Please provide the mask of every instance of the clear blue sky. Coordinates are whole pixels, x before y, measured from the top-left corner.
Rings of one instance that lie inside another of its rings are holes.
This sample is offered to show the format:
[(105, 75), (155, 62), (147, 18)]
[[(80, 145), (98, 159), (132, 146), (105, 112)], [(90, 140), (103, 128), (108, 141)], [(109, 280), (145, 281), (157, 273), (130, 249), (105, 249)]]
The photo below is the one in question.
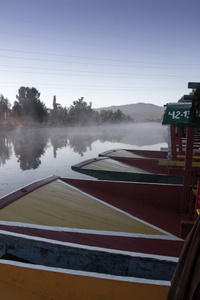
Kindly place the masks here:
[(56, 94), (57, 102), (64, 106), (69, 107), (74, 100), (84, 96), (86, 102), (92, 102), (93, 108), (142, 102), (151, 103), (162, 106), (168, 102), (177, 101), (183, 94), (187, 94), (191, 91), (186, 87), (189, 81), (200, 81), (200, 64), (199, 60), (200, 46), (199, 32), (200, 26), (200, 0), (33, 0), (0, 0), (0, 93), (9, 99), (12, 104), (16, 99), (16, 95), (20, 86), (36, 87), (41, 94), (40, 98), (48, 107), (52, 107), (53, 98)]

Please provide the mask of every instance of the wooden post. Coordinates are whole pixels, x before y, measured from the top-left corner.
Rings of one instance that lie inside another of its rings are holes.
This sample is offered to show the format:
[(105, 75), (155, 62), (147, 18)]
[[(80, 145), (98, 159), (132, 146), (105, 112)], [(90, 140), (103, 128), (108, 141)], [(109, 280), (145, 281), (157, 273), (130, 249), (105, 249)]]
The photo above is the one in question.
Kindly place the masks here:
[(179, 154), (183, 154), (182, 139), (182, 127), (178, 126), (178, 139), (177, 137), (178, 140)]
[(186, 146), (185, 163), (184, 170), (183, 187), (182, 194), (181, 209), (181, 213), (189, 212), (188, 211), (189, 207), (190, 193), (191, 186), (192, 170), (193, 149), (194, 131), (194, 127), (188, 127), (187, 129)]
[(172, 160), (176, 160), (177, 155), (176, 154), (176, 134), (175, 130), (176, 132), (176, 127), (175, 125), (171, 125), (170, 127), (171, 143), (171, 158)]

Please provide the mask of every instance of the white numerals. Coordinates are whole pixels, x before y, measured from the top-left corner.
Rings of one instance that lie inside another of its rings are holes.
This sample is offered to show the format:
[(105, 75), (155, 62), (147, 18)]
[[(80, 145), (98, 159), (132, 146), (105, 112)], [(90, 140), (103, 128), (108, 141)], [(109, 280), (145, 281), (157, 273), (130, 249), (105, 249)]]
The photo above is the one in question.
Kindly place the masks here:
[(168, 115), (169, 114), (170, 117), (171, 115), (172, 119), (180, 119), (181, 117), (185, 118), (189, 118), (189, 111), (182, 111), (184, 112), (178, 111), (169, 111)]

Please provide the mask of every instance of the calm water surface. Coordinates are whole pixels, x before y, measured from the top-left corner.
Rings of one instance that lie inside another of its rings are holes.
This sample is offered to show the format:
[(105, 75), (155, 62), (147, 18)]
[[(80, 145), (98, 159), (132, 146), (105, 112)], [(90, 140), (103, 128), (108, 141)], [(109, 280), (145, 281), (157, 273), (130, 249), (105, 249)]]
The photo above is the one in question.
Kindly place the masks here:
[(27, 184), (48, 176), (53, 175), (75, 178), (91, 178), (88, 176), (77, 173), (71, 170), (72, 165), (91, 158), (97, 157), (99, 153), (115, 148), (132, 149), (137, 149), (158, 150), (162, 147), (167, 147), (167, 127), (157, 123), (146, 123), (140, 124), (109, 126), (82, 128), (56, 128), (48, 129), (44, 128), (40, 129), (18, 129), (8, 132), (0, 131), (0, 197), (20, 188)]

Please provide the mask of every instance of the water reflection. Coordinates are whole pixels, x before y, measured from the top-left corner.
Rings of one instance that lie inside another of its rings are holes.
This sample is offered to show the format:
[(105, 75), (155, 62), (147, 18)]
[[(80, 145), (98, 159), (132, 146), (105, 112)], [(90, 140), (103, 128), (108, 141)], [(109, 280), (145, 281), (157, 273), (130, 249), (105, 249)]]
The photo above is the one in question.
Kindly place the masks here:
[(43, 130), (33, 129), (24, 129), (14, 133), (13, 136), (12, 141), (14, 149), (15, 154), (18, 159), (19, 164), (20, 162), (20, 167), (23, 171), (26, 170), (34, 169), (38, 168), (41, 163), (40, 157), (45, 154), (45, 150), (47, 146), (48, 141), (48, 137), (44, 131)]
[(3, 133), (1, 133), (0, 136), (0, 166), (1, 166), (6, 163), (7, 160), (9, 160), (12, 154), (12, 149), (11, 142), (7, 136), (7, 134)]
[(57, 150), (68, 146), (68, 139), (67, 130), (65, 133), (62, 128), (62, 130), (58, 130), (56, 131), (55, 129), (46, 132), (47, 136), (49, 136), (49, 140), (51, 145), (52, 145), (53, 149), (53, 155), (55, 159), (57, 156)]
[(13, 154), (17, 157), (17, 160), (20, 165), (21, 170), (37, 169), (41, 163), (41, 157), (45, 155), (46, 150), (49, 146), (53, 148), (53, 157), (56, 158), (58, 149), (70, 147), (70, 148), (81, 156), (86, 152), (92, 150), (92, 145), (95, 141), (106, 142), (117, 142), (132, 145), (151, 145), (157, 143), (163, 143), (167, 142), (167, 129), (160, 124), (151, 123), (149, 124), (136, 124), (130, 125), (106, 127), (102, 126), (100, 127), (78, 128), (55, 128), (49, 129), (45, 128), (23, 129), (7, 132), (0, 132), (0, 167), (10, 159)]

